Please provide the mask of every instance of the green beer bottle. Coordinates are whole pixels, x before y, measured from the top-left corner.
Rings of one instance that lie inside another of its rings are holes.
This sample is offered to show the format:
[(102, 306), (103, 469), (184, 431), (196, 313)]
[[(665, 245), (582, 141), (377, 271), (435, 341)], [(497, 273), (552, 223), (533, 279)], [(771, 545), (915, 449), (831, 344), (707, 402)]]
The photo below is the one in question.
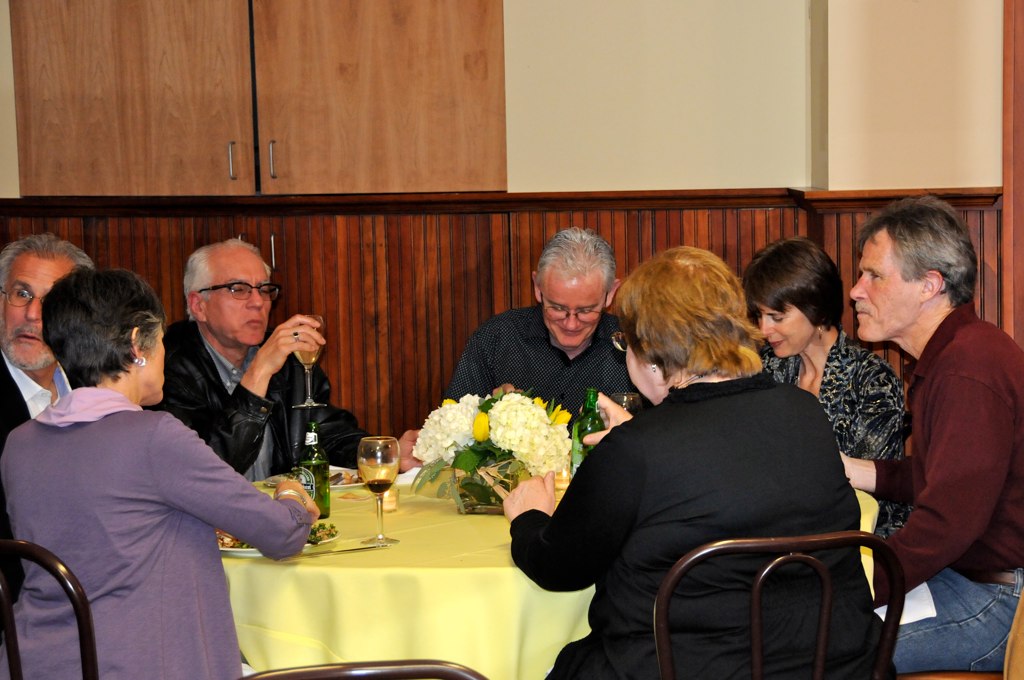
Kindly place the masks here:
[(313, 499), (320, 511), (320, 519), (324, 519), (330, 516), (330, 474), (328, 457), (318, 442), (318, 424), (314, 421), (310, 421), (307, 426), (302, 458), (297, 469), (298, 478), (308, 495)]
[(583, 443), (583, 438), (588, 434), (606, 429), (597, 406), (598, 392), (597, 388), (587, 388), (582, 412), (576, 419), (572, 427), (572, 441), (571, 456), (572, 470), (574, 474), (592, 447)]

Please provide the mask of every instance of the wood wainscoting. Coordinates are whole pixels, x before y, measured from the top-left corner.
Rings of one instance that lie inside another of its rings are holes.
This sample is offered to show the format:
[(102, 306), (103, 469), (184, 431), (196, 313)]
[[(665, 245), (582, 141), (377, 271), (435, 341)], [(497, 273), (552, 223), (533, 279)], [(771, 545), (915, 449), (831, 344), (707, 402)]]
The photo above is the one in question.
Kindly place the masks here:
[[(857, 275), (856, 228), (873, 210), (895, 198), (927, 191), (830, 192), (806, 190), (738, 190), (523, 194), (508, 193), (173, 199), (0, 199), (0, 245), (31, 233), (50, 231), (79, 245), (101, 266), (136, 270), (158, 290), (171, 322), (185, 317), (182, 277), (187, 256), (200, 245), (240, 236), (260, 247), (284, 289), (271, 316), (274, 324), (299, 311), (323, 313), (329, 345), (321, 364), (332, 382), (334, 403), (353, 411), (368, 432), (394, 435), (418, 426), (438, 403), (468, 336), (484, 320), (511, 307), (533, 304), (531, 274), (544, 243), (556, 230), (574, 225), (593, 229), (614, 245), (622, 278), (653, 253), (674, 245), (693, 245), (714, 251), (739, 273), (758, 249), (779, 238), (800, 234), (820, 242), (839, 264), (847, 289)], [(1012, 284), (1002, 266), (1001, 188), (932, 191), (962, 209), (979, 252), (979, 312), (998, 325), (1012, 304)], [(898, 349), (875, 347), (901, 371), (903, 362)], [(855, 334), (853, 315), (848, 311), (844, 326)]]

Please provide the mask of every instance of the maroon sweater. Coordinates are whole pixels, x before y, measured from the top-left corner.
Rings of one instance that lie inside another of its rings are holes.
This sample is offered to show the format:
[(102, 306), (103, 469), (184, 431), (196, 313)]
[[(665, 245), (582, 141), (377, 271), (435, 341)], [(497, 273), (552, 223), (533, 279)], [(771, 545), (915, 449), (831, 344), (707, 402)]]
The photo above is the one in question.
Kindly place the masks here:
[[(906, 525), (888, 540), (903, 564), (908, 590), (927, 580), (946, 567), (988, 570), (1011, 569), (1024, 566), (1024, 352), (1010, 337), (991, 324), (977, 318), (972, 304), (959, 306), (938, 326), (913, 370), (908, 393), (908, 405), (912, 416), (913, 456), (901, 461), (875, 461), (878, 497), (915, 504)], [(889, 587), (880, 569), (875, 578), (876, 603), (884, 601)]]

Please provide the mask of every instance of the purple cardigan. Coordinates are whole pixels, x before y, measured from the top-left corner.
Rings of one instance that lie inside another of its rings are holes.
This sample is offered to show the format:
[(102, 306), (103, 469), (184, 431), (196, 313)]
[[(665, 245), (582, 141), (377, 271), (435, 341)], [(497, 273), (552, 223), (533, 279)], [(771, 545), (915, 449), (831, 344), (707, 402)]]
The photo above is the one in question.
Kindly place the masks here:
[[(232, 470), (192, 431), (170, 414), (144, 411), (113, 390), (82, 387), (10, 434), (0, 464), (14, 536), (46, 547), (62, 558), (81, 581), (92, 605), (101, 677), (107, 680), (149, 678), (223, 680), (240, 676), (240, 657), (224, 573), (213, 527), (222, 528), (277, 559), (300, 551), (308, 534), (310, 518), (298, 503), (273, 501)], [(74, 616), (55, 580), (39, 568), (30, 565), (15, 614), (26, 677), (49, 678), (80, 677)], [(0, 677), (7, 677), (7, 658), (0, 652)]]

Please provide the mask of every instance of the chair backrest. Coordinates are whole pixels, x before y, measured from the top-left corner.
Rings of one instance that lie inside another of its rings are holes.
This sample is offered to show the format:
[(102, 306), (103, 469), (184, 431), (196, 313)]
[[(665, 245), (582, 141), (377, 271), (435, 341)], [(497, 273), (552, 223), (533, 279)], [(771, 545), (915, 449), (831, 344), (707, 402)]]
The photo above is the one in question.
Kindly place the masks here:
[(355, 662), (308, 667), (266, 671), (247, 676), (246, 680), (346, 680), (350, 679), (377, 680), (488, 680), (485, 676), (465, 666), (442, 661), (418, 659), (416, 660)]
[(767, 556), (766, 564), (755, 574), (751, 592), (751, 680), (763, 679), (763, 661), (762, 592), (767, 581), (776, 569), (786, 564), (797, 563), (807, 565), (817, 574), (821, 584), (821, 600), (814, 660), (814, 679), (821, 680), (824, 676), (832, 597), (832, 577), (825, 563), (811, 554), (823, 550), (860, 546), (871, 549), (877, 566), (880, 562), (887, 574), (890, 588), (887, 613), (883, 623), (871, 680), (881, 680), (888, 677), (905, 595), (903, 571), (895, 554), (885, 541), (874, 535), (859, 531), (845, 531), (795, 537), (753, 538), (722, 540), (706, 544), (691, 551), (676, 562), (663, 579), (655, 600), (654, 621), (656, 651), (662, 680), (672, 680), (675, 674), (669, 623), (669, 608), (678, 584), (693, 567), (713, 557), (729, 554), (763, 554)]
[[(99, 676), (93, 621), (87, 597), (78, 579), (58, 557), (41, 546), (21, 540), (0, 540), (0, 555), (9, 555), (33, 562), (51, 574), (58, 582), (68, 597), (74, 612), (78, 628), (83, 680), (98, 680)], [(5, 578), (0, 572), (0, 612), (11, 680), (23, 680), (23, 675), (15, 625), (11, 590)]]

